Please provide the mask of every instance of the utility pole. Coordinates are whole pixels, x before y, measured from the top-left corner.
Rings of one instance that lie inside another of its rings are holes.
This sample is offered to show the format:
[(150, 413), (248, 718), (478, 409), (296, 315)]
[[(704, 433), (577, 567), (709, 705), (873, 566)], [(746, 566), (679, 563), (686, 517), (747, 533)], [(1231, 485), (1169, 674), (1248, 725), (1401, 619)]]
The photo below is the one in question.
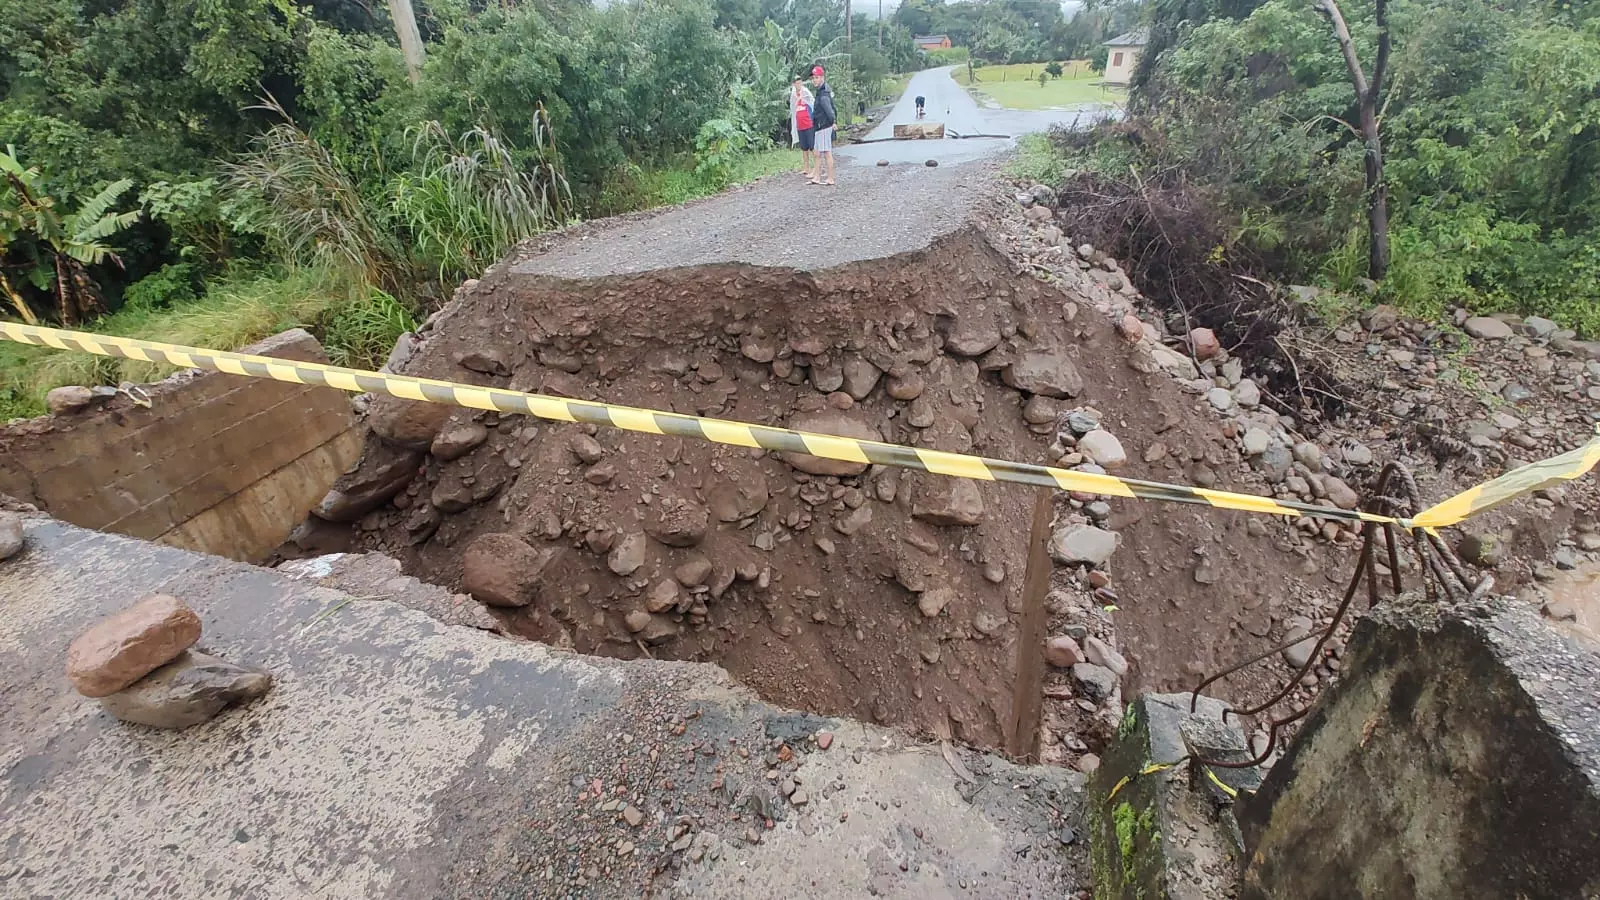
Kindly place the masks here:
[(388, 0), (388, 5), (397, 35), (406, 63), (410, 81), (415, 85), (420, 79), (424, 55), (423, 46), (412, 5), (411, 0)]
[(844, 6), (847, 47), (847, 52), (851, 51), (852, 41), (852, 11), (851, 0), (845, 0), (845, 8)]
[(878, 18), (879, 22), (878, 49), (881, 51), (883, 45), (884, 29), (883, 9), (882, 0), (878, 0)]

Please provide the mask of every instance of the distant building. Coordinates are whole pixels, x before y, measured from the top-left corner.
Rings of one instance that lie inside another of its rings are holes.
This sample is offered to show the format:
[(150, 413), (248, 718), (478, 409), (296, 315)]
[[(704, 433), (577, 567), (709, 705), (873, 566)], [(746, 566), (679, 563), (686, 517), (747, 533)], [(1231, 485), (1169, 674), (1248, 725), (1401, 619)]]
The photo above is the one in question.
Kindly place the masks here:
[(1129, 84), (1145, 45), (1148, 43), (1148, 29), (1138, 28), (1108, 40), (1104, 44), (1108, 49), (1107, 61), (1102, 81), (1108, 84), (1125, 85)]
[(925, 51), (949, 49), (953, 46), (948, 36), (942, 35), (932, 35), (914, 36), (914, 44), (917, 49)]

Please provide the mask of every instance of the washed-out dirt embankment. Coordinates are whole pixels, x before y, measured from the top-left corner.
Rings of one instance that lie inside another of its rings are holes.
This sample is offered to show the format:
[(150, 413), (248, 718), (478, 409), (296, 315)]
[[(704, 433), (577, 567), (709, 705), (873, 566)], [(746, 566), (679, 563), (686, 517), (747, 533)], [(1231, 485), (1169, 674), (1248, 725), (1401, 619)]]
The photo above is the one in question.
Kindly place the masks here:
[[(300, 535), (307, 549), (382, 549), (424, 579), (461, 588), (495, 605), (511, 631), (588, 653), (714, 661), (773, 702), (807, 710), (860, 717), (988, 746), (1005, 746), (1017, 728), (1013, 697), (1038, 697), (1040, 684), (1016, 685), (1019, 654), (1035, 654), (1049, 631), (1103, 631), (1104, 614), (1053, 592), (1047, 630), (1025, 635), (1022, 588), (1035, 495), (1024, 488), (376, 397), (365, 458), (319, 515), (353, 526)], [(1017, 272), (975, 227), (945, 235), (923, 250), (816, 271), (716, 264), (581, 280), (496, 271), (465, 287), (401, 368), (408, 374), (1027, 461), (1056, 461), (1064, 451), (1048, 448), (1070, 411), (1088, 405), (1125, 436), (1160, 434), (1184, 462), (1222, 466), (1229, 454), (1217, 429), (1092, 311), (1082, 315), (1068, 294)], [(1234, 618), (1208, 609), (1234, 604), (1230, 594), (1167, 606), (1165, 584), (1190, 581), (1194, 545), (1245, 535), (1242, 515), (1132, 503), (1113, 507), (1058, 495), (1058, 515), (1122, 531), (1133, 552), (1123, 596), (1146, 605), (1153, 633), (1177, 627), (1183, 644), (1134, 667), (1131, 677), (1167, 683), (1234, 652)], [(1282, 598), (1290, 564), (1266, 547), (1231, 552), (1232, 575)], [(1117, 702), (1067, 687), (1046, 693), (1057, 702)], [(1055, 572), (1056, 587), (1090, 588), (1075, 569)], [(1121, 474), (1148, 476), (1134, 446)], [(1027, 713), (1023, 745), (1032, 746), (1033, 713)]]

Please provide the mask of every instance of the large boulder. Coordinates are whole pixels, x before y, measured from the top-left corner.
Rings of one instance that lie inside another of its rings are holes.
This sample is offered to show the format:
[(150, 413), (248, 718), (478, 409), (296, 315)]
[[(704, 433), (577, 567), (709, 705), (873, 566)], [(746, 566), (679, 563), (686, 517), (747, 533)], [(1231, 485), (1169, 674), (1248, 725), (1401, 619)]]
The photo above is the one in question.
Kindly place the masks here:
[(463, 560), (463, 588), (482, 604), (499, 607), (523, 607), (535, 600), (543, 571), (555, 554), (537, 549), (514, 535), (503, 533), (490, 533), (478, 536), (466, 550)]
[(201, 635), (201, 620), (186, 604), (171, 595), (151, 594), (133, 605), (97, 622), (70, 643), (67, 654), (67, 676), (81, 695), (94, 698), (105, 697), (127, 687), (172, 660), (195, 643)]
[[(789, 421), (789, 428), (799, 431), (881, 442), (882, 436), (877, 429), (847, 412), (829, 409), (817, 412), (797, 415)], [(844, 476), (859, 475), (867, 469), (867, 463), (822, 458), (799, 452), (783, 452), (779, 458), (794, 468), (809, 474), (825, 476)]]
[(101, 698), (101, 707), (119, 720), (156, 728), (181, 729), (206, 722), (231, 704), (250, 701), (267, 693), (272, 683), (271, 676), (264, 672), (235, 665), (224, 660), (191, 650), (183, 652), (178, 658), (160, 667), (125, 689)]

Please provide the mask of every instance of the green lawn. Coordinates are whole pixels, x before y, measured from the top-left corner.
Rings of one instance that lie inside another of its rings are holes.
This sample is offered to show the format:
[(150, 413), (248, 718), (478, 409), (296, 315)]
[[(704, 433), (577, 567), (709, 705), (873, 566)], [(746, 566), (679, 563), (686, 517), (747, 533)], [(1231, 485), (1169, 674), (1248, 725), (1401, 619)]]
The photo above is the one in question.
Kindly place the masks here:
[(1046, 63), (1035, 63), (974, 67), (971, 82), (966, 67), (959, 67), (951, 73), (957, 82), (967, 87), (975, 94), (989, 98), (1007, 108), (1032, 110), (1076, 106), (1091, 103), (1123, 103), (1126, 99), (1126, 90), (1114, 87), (1102, 87), (1099, 83), (1100, 76), (1092, 72), (1086, 59), (1061, 63), (1064, 71), (1061, 78), (1049, 78), (1042, 87), (1037, 78), (1045, 69)]

